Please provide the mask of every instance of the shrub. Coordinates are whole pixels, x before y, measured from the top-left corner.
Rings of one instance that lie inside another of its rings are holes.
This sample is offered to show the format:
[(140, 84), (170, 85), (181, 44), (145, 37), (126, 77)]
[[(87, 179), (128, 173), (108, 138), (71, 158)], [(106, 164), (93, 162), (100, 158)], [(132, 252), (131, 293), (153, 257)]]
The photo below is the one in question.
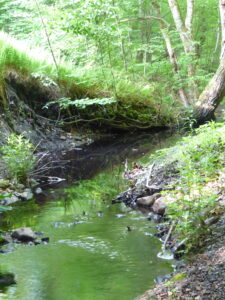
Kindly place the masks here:
[(35, 159), (33, 156), (34, 147), (33, 146), (28, 139), (27, 139), (22, 135), (10, 134), (7, 139), (7, 144), (1, 148), (2, 152), (2, 158), (6, 166), (9, 177), (14, 179), (19, 182), (26, 182), (30, 172), (34, 169)]

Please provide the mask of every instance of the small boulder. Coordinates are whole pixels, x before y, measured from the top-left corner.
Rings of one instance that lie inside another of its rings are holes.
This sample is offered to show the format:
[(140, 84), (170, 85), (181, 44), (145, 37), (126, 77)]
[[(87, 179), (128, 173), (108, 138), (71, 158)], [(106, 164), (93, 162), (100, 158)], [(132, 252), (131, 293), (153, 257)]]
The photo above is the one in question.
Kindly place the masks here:
[(204, 221), (205, 225), (210, 226), (216, 223), (220, 220), (220, 216), (213, 216), (209, 218)]
[(36, 233), (30, 228), (28, 227), (21, 227), (23, 228), (19, 228), (13, 231), (12, 232), (11, 237), (12, 235), (12, 238), (19, 240), (17, 241), (25, 242), (34, 241), (37, 237)]
[(158, 193), (156, 193), (150, 196), (148, 196), (142, 197), (137, 199), (137, 204), (143, 206), (149, 206), (153, 205), (156, 200), (160, 197), (162, 196)]
[(32, 189), (26, 188), (22, 194), (21, 192), (21, 197), (25, 200), (31, 200), (33, 197), (34, 196), (31, 190)]
[(161, 215), (163, 215), (165, 212), (167, 205), (164, 199), (162, 198), (164, 197), (161, 197), (157, 199), (154, 203), (152, 207), (154, 213)]
[(40, 194), (44, 191), (39, 187), (35, 189), (35, 194)]
[(18, 183), (16, 186), (16, 189), (20, 191), (21, 191), (26, 187), (22, 184)]

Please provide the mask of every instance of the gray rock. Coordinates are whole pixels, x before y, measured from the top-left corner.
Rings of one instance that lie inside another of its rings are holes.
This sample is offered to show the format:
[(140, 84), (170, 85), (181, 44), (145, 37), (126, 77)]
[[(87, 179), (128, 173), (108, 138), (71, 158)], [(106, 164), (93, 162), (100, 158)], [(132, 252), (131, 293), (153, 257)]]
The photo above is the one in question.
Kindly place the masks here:
[(22, 184), (19, 184), (19, 182), (16, 186), (16, 187), (18, 190), (22, 190), (26, 187)]
[(36, 187), (35, 193), (37, 194), (41, 194), (43, 192), (41, 188), (39, 186), (37, 189)]
[(32, 178), (31, 180), (30, 178), (30, 183), (32, 187), (35, 187), (40, 184), (36, 181), (36, 180)]
[(21, 197), (22, 197), (27, 200), (31, 200), (33, 197), (34, 196), (31, 190), (32, 189), (26, 188), (22, 194), (21, 192)]
[(1, 241), (1, 244), (8, 244), (13, 242), (11, 235), (8, 234), (0, 237)]
[(216, 223), (220, 220), (220, 216), (213, 216), (209, 218), (204, 221), (205, 225), (209, 225), (208, 226), (212, 225)]
[(10, 185), (10, 181), (9, 180), (1, 179), (0, 180), (0, 188), (3, 188), (4, 189), (9, 187)]
[(137, 199), (137, 204), (143, 206), (149, 206), (153, 205), (156, 200), (157, 199), (161, 197), (161, 194), (157, 193), (154, 194), (150, 196), (148, 196), (142, 197)]
[(23, 228), (19, 228), (13, 231), (12, 232), (11, 237), (12, 235), (12, 238), (16, 239), (22, 242), (25, 242), (34, 241), (37, 237), (36, 233), (30, 228), (28, 227), (21, 227)]
[(152, 207), (152, 208), (154, 212), (154, 213), (162, 215), (164, 214), (166, 209), (167, 205), (164, 199), (162, 198), (164, 197), (161, 197), (157, 199), (154, 203)]
[(19, 199), (17, 196), (14, 195), (10, 197), (5, 197), (4, 200), (1, 201), (1, 204), (4, 205), (10, 205), (20, 200)]
[(68, 137), (61, 135), (63, 136), (60, 136), (61, 141), (62, 140), (66, 140), (67, 138)]

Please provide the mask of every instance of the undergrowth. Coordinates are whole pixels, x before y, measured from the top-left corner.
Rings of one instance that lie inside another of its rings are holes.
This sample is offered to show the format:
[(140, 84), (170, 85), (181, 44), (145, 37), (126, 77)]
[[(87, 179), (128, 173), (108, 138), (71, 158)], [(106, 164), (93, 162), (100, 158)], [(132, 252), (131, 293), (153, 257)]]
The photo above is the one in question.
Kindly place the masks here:
[(32, 144), (22, 135), (11, 134), (7, 138), (7, 143), (0, 149), (2, 153), (2, 159), (5, 164), (7, 169), (8, 177), (14, 179), (16, 182), (25, 183), (29, 176), (29, 173), (34, 169), (35, 159), (33, 155), (34, 148)]
[[(79, 111), (81, 117), (91, 121), (92, 119), (97, 120), (99, 124), (103, 123), (107, 124), (111, 122), (113, 126), (123, 129), (130, 128), (147, 128), (155, 126), (165, 126), (173, 122), (174, 109), (175, 105), (172, 96), (163, 98), (157, 91), (157, 87), (146, 80), (140, 79), (132, 79), (130, 75), (119, 71), (90, 66), (85, 68), (76, 67), (65, 61), (58, 61), (58, 72), (53, 63), (52, 58), (48, 53), (40, 49), (31, 49), (27, 43), (13, 39), (3, 32), (0, 32), (0, 63), (1, 85), (3, 82), (4, 74), (10, 69), (14, 69), (20, 74), (24, 74), (36, 78), (45, 78), (45, 82), (51, 83), (56, 82), (65, 93), (65, 97), (69, 97), (73, 100), (80, 99), (80, 94), (82, 99), (88, 98), (115, 98), (117, 102), (116, 106), (106, 108), (93, 106), (92, 110)], [(68, 95), (68, 91), (72, 91), (72, 95)], [(77, 94), (76, 86), (80, 90)], [(76, 124), (77, 118), (72, 120)]]

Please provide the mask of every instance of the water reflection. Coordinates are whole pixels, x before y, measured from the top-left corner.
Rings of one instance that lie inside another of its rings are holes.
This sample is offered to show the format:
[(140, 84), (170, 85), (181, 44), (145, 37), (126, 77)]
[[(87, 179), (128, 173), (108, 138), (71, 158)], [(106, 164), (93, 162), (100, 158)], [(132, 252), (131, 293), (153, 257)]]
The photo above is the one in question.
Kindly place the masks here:
[[(160, 259), (157, 255), (161, 248), (161, 243), (151, 235), (154, 231), (154, 227), (141, 212), (131, 210), (123, 205), (110, 205), (110, 201), (125, 187), (125, 183), (120, 179), (123, 166), (117, 164), (122, 161), (130, 154), (134, 160), (148, 149), (155, 149), (157, 143), (151, 140), (147, 136), (146, 144), (137, 139), (129, 144), (125, 142), (122, 146), (115, 141), (114, 150), (107, 143), (102, 151), (96, 149), (94, 153), (89, 149), (85, 154), (85, 158), (80, 159), (80, 164), (76, 165), (77, 155), (70, 165), (70, 172), (64, 174), (68, 179), (67, 184), (82, 177), (83, 180), (62, 191), (56, 189), (53, 194), (47, 191), (43, 200), (20, 203), (10, 212), (6, 212), (0, 221), (1, 227), (6, 230), (23, 226), (31, 226), (35, 231), (40, 231), (50, 238), (50, 244), (34, 246), (18, 245), (16, 251), (0, 256), (0, 263), (7, 271), (16, 274), (17, 286), (11, 286), (5, 291), (7, 299), (36, 300), (62, 300), (130, 300), (143, 292), (153, 284), (156, 277), (167, 274), (172, 270), (171, 263)], [(87, 161), (88, 155), (95, 158)], [(71, 160), (73, 154), (69, 153), (69, 159)], [(105, 171), (99, 171), (104, 167)], [(161, 143), (158, 147), (164, 146)], [(129, 226), (132, 230), (128, 231)]]

